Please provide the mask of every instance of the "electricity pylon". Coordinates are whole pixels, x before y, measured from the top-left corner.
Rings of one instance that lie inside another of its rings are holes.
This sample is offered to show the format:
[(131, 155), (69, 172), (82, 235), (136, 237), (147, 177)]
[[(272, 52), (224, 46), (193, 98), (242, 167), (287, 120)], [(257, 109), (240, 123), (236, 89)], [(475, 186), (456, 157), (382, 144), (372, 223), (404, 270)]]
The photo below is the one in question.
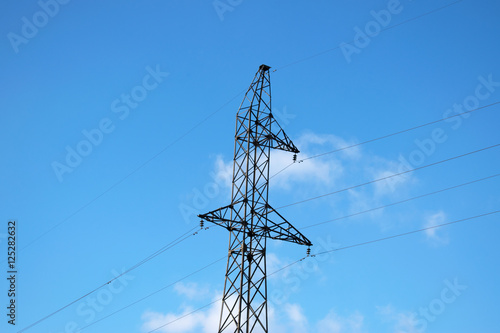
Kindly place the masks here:
[(236, 117), (236, 127), (231, 204), (205, 214), (198, 215), (201, 219), (214, 223), (227, 229), (230, 233), (228, 259), (219, 329), (218, 333), (227, 332), (243, 333), (258, 332), (268, 333), (266, 258), (266, 242), (268, 238), (286, 241), (308, 246), (313, 244), (268, 204), (270, 148), (296, 153), (298, 149), (283, 131), (272, 114), (269, 66), (261, 65), (245, 95)]

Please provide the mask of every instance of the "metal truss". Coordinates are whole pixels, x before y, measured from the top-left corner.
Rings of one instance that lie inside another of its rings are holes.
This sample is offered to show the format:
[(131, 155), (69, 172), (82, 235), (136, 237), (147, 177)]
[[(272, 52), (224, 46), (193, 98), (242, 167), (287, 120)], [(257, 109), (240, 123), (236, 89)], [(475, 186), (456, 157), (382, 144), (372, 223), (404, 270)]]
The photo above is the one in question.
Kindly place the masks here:
[(227, 229), (230, 233), (228, 258), (221, 314), (218, 332), (248, 333), (253, 332), (268, 333), (266, 255), (266, 239), (281, 240), (308, 246), (313, 244), (268, 204), (270, 148), (296, 153), (300, 152), (272, 116), (269, 66), (261, 65), (245, 95), (236, 117), (236, 127), (231, 204), (199, 216), (203, 220), (214, 223)]

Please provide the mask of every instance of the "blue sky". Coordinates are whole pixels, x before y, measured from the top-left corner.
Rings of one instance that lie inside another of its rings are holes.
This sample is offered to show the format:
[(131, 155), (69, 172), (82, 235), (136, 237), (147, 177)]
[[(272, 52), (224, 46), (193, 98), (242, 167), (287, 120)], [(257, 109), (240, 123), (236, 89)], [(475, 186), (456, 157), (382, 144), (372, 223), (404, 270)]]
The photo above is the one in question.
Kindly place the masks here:
[[(271, 73), (274, 115), (301, 152), (299, 159), (368, 140), (484, 106), (477, 111), (365, 145), (297, 163), (270, 180), (270, 204), (279, 207), (500, 143), (498, 104), (500, 94), (499, 4), (493, 1), (445, 0), (271, 2), (259, 1), (113, 1), (3, 1), (1, 11), (1, 153), (1, 249), (6, 254), (7, 221), (17, 219), (17, 314), (15, 327), (6, 323), (7, 281), (2, 281), (2, 332), (17, 332), (102, 285), (199, 224), (194, 212), (203, 213), (229, 203), (230, 189), (227, 180), (232, 167), (234, 124), (237, 109), (259, 65), (264, 63), (277, 70)], [(498, 213), (441, 228), (309, 258), (269, 277), (270, 325), (274, 332), (495, 332), (500, 325), (496, 311), (498, 296)], [(280, 213), (312, 240), (317, 253), (492, 212), (500, 209), (499, 176), (415, 200), (307, 229), (311, 225), (499, 174), (497, 147), (381, 182), (280, 209)], [(225, 259), (105, 319), (95, 322), (225, 256), (229, 234), (223, 229), (214, 227), (200, 232), (26, 331), (48, 333), (74, 332), (91, 324), (81, 332), (147, 332), (218, 299), (223, 291)], [(214, 332), (217, 328), (218, 302), (156, 332)], [(268, 273), (304, 257), (305, 247), (269, 241)], [(274, 153), (271, 159), (271, 172), (277, 172), (293, 160), (290, 154)], [(1, 276), (8, 275), (4, 258)]]

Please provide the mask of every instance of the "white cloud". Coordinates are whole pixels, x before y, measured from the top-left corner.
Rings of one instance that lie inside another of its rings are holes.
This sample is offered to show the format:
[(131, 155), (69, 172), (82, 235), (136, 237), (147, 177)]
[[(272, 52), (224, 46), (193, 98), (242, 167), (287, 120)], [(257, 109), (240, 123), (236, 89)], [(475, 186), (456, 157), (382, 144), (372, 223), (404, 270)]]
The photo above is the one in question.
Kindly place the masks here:
[(402, 190), (408, 187), (408, 185), (413, 184), (415, 180), (414, 176), (410, 173), (392, 177), (394, 175), (402, 172), (400, 164), (396, 162), (379, 158), (374, 158), (376, 161), (375, 166), (372, 172), (373, 180), (378, 179), (387, 178), (373, 184), (375, 187), (374, 194), (379, 197), (388, 196), (400, 196)]
[[(353, 159), (359, 159), (361, 156), (361, 154), (359, 146), (354, 147), (347, 149), (342, 149), (354, 145), (358, 142), (353, 141), (349, 141), (331, 134), (317, 134), (310, 132), (303, 134), (297, 141), (297, 144), (300, 150), (310, 151), (315, 153), (313, 154), (322, 153), (326, 151), (339, 150), (338, 153), (342, 155), (346, 158)], [(322, 150), (315, 152), (314, 151), (318, 149), (320, 145)]]
[[(293, 161), (291, 153), (277, 150), (272, 150), (270, 167), (270, 174), (273, 188), (279, 188), (288, 190), (298, 185), (304, 184), (317, 188), (318, 185), (335, 185), (337, 180), (343, 176), (344, 172), (343, 159), (355, 160), (361, 157), (359, 148), (355, 148), (343, 150), (337, 154), (331, 154), (319, 159), (312, 159), (300, 162), (306, 158), (316, 154), (344, 147), (353, 144), (333, 135), (320, 135), (312, 133), (306, 133), (294, 141), (301, 151), (298, 155), (298, 162), (290, 165)], [(218, 155), (214, 164), (216, 179), (222, 180), (228, 189), (231, 185), (233, 165), (233, 160), (224, 160), (221, 155)], [(287, 167), (286, 171), (280, 172), (280, 171)]]
[(355, 313), (347, 317), (342, 317), (337, 314), (333, 310), (328, 313), (328, 315), (318, 322), (316, 333), (359, 333), (364, 332), (363, 328), (363, 324), (364, 318), (359, 312), (355, 312)]
[(218, 326), (221, 306), (221, 301), (216, 301), (221, 298), (221, 294), (213, 298), (214, 303), (209, 306), (207, 310), (202, 310), (192, 313), (195, 309), (192, 307), (184, 307), (175, 313), (171, 313), (163, 314), (159, 312), (151, 311), (145, 311), (142, 316), (143, 323), (142, 328), (143, 332), (148, 332), (160, 328), (154, 332), (169, 333), (192, 333), (197, 332), (212, 333), (217, 330)]
[[(356, 312), (348, 317), (341, 317), (332, 310), (326, 316), (315, 323), (310, 323), (301, 306), (297, 304), (290, 303), (286, 303), (279, 307), (269, 306), (269, 330), (276, 333), (363, 333), (363, 316)], [(191, 314), (190, 313), (194, 311), (192, 307), (188, 307), (180, 309), (175, 313), (170, 313), (164, 314), (152, 311), (147, 311), (143, 313), (142, 318), (143, 322), (142, 329), (144, 333), (162, 327), (154, 332), (169, 333), (212, 333), (217, 331), (219, 323), (219, 319), (221, 306), (221, 302), (217, 301), (205, 310), (201, 310)], [(218, 295), (215, 299), (221, 298)]]
[[(279, 188), (288, 190), (295, 189), (299, 186), (302, 193), (306, 185), (316, 192), (320, 188), (345, 186), (339, 181), (346, 177), (354, 183), (360, 183), (393, 175), (406, 169), (397, 162), (388, 160), (380, 157), (363, 154), (359, 146), (324, 155), (319, 158), (307, 159), (310, 157), (330, 151), (351, 146), (357, 143), (329, 134), (317, 134), (310, 132), (304, 134), (294, 141), (301, 151), (298, 155), (297, 163), (293, 163), (291, 153), (272, 149), (270, 168), (270, 175), (273, 188)], [(381, 197), (393, 194), (400, 194), (402, 189), (415, 179), (410, 173), (402, 176), (394, 177), (373, 184), (374, 189), (372, 196)], [(215, 162), (215, 178), (223, 183), (228, 189), (231, 185), (233, 164), (232, 159), (226, 161), (222, 156), (218, 155)]]
[(430, 228), (430, 229), (425, 230), (426, 238), (430, 241), (435, 245), (445, 245), (449, 243), (449, 238), (444, 232), (444, 231), (437, 228), (431, 228), (431, 227), (445, 223), (447, 219), (446, 215), (443, 211), (439, 211), (439, 212), (429, 215), (425, 220), (423, 227), (426, 228)]
[(215, 169), (214, 173), (216, 182), (227, 188), (231, 188), (233, 173), (233, 160), (226, 162), (221, 154), (216, 156), (216, 157), (214, 168)]
[(288, 303), (279, 308), (279, 309), (283, 310), (279, 312), (276, 319), (269, 325), (273, 332), (312, 333), (360, 333), (365, 332), (363, 328), (364, 317), (357, 312), (345, 317), (338, 315), (334, 310), (330, 310), (327, 315), (316, 322), (312, 323), (309, 321), (300, 305)]
[[(383, 178), (387, 179), (374, 182), (367, 186), (359, 187), (349, 191), (350, 196), (349, 205), (349, 212), (353, 213), (369, 209), (379, 205), (387, 199), (400, 199), (416, 182), (416, 177), (412, 173), (391, 177), (396, 174), (407, 170), (407, 167), (396, 160), (391, 160), (363, 151), (357, 146), (317, 158), (311, 159), (290, 168), (285, 172), (286, 178), (280, 175), (285, 184), (289, 184), (291, 179), (301, 181), (305, 184), (318, 183), (328, 186), (328, 190), (336, 190), (373, 181)], [(297, 140), (304, 153), (298, 160), (324, 152), (351, 146), (357, 143), (331, 135), (320, 135), (308, 132)], [(293, 174), (295, 168), (297, 174)], [(372, 214), (378, 214), (381, 212), (375, 212)], [(307, 162), (312, 164), (307, 166)]]
[(289, 332), (294, 332), (301, 333), (307, 331), (308, 321), (306, 317), (303, 312), (302, 308), (297, 304), (285, 304), (284, 309), (290, 328)]
[(292, 156), (290, 153), (279, 151), (274, 152), (271, 159), (271, 175), (278, 173), (273, 179), (273, 186), (285, 189), (289, 189), (293, 186), (306, 184), (314, 188), (337, 185), (339, 180), (345, 175), (345, 162), (357, 160), (361, 157), (360, 149), (356, 147), (339, 151), (335, 153), (327, 154), (320, 158), (307, 159), (307, 158), (326, 152), (353, 145), (355, 142), (349, 142), (339, 137), (328, 134), (317, 134), (309, 132), (304, 134), (294, 141), (301, 152), (298, 154), (297, 163), (295, 163), (282, 172), (279, 172), (292, 163)]
[(146, 321), (143, 325), (143, 330), (146, 332), (160, 327), (159, 332), (186, 332), (190, 331), (197, 326), (197, 322), (196, 315), (193, 314), (189, 320), (180, 320), (181, 317), (184, 316), (192, 311), (192, 309), (188, 308), (179, 314), (171, 314), (171, 313), (164, 315), (160, 313), (156, 312), (152, 312), (146, 311), (142, 316), (142, 320)]
[(208, 287), (199, 287), (198, 284), (194, 283), (186, 283), (180, 282), (174, 285), (174, 289), (178, 294), (182, 296), (186, 296), (189, 299), (199, 298), (205, 296), (209, 293), (209, 291)]
[[(273, 188), (279, 188), (289, 190), (298, 185), (307, 185), (315, 189), (320, 185), (334, 185), (344, 172), (344, 169), (340, 161), (332, 158), (328, 159), (312, 159), (290, 165), (292, 162), (292, 157), (289, 153), (278, 151), (272, 154), (270, 176), (276, 175), (272, 179)], [(300, 158), (304, 158), (308, 155), (303, 154)]]
[[(275, 254), (271, 252), (267, 252), (269, 253), (266, 253), (266, 260), (267, 270), (268, 274), (275, 272), (279, 270), (287, 264), (282, 260)], [(281, 275), (279, 273), (268, 276), (268, 280), (271, 279), (275, 279), (279, 277)]]
[(397, 311), (391, 304), (384, 306), (378, 306), (377, 309), (379, 314), (384, 322), (389, 323), (392, 327), (392, 332), (397, 333), (421, 333), (421, 330), (417, 328), (417, 324), (416, 313)]
[[(408, 169), (408, 165), (403, 165), (397, 160), (390, 160), (362, 150), (360, 146), (342, 150), (316, 158), (306, 159), (318, 154), (354, 145), (358, 143), (328, 134), (317, 134), (309, 132), (293, 140), (300, 151), (297, 164), (292, 162), (292, 154), (277, 150), (272, 152), (270, 167), (270, 183), (273, 191), (286, 190), (291, 200), (298, 201), (358, 185), (399, 173)], [(335, 217), (350, 214), (354, 214), (406, 198), (417, 181), (416, 175), (411, 173), (401, 176), (391, 177), (386, 180), (374, 182), (369, 185), (355, 188), (340, 194), (328, 195), (314, 202), (322, 205), (324, 213), (333, 213)], [(224, 179), (225, 189), (229, 198), (233, 164), (232, 160), (225, 161), (221, 156), (217, 156), (215, 163), (215, 174), (217, 179)], [(408, 221), (408, 216), (380, 219), (381, 214), (386, 214), (384, 209), (372, 211), (369, 215), (362, 215), (357, 219), (364, 222), (374, 220), (380, 225), (383, 230), (390, 229), (396, 221)], [(313, 204), (312, 201), (303, 205)]]

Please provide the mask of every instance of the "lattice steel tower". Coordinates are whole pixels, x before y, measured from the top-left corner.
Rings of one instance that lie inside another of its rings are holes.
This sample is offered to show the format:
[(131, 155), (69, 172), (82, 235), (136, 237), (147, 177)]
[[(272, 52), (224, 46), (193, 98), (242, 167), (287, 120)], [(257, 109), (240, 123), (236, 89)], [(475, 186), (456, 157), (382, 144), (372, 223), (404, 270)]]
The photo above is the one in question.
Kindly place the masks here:
[(278, 149), (295, 153), (299, 151), (278, 124), (272, 114), (269, 66), (261, 65), (252, 82), (237, 113), (231, 204), (199, 216), (203, 220), (209, 221), (226, 228), (230, 233), (228, 259), (221, 314), (218, 332), (248, 333), (253, 332), (268, 333), (266, 261), (266, 242), (268, 238), (292, 242), (311, 247), (312, 243), (268, 204), (270, 149)]

